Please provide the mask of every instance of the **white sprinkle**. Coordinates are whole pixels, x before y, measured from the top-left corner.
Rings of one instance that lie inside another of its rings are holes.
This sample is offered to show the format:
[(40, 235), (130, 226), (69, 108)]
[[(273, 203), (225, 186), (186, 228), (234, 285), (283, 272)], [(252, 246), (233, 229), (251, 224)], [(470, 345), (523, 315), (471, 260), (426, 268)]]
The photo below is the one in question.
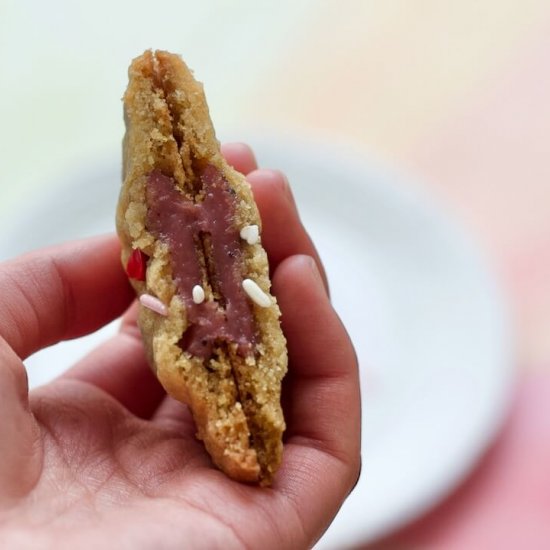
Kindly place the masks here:
[(192, 290), (192, 294), (193, 300), (196, 304), (199, 304), (203, 302), (205, 298), (205, 293), (201, 285), (195, 285)]
[(258, 225), (247, 225), (241, 229), (240, 233), (240, 237), (244, 240), (249, 244), (252, 245), (257, 243), (259, 239), (259, 229)]
[(139, 299), (140, 303), (145, 307), (163, 316), (168, 316), (168, 310), (165, 304), (163, 303), (157, 298), (149, 294), (142, 294)]
[(245, 279), (242, 283), (243, 288), (252, 301), (261, 307), (270, 307), (272, 304), (270, 297), (251, 279)]

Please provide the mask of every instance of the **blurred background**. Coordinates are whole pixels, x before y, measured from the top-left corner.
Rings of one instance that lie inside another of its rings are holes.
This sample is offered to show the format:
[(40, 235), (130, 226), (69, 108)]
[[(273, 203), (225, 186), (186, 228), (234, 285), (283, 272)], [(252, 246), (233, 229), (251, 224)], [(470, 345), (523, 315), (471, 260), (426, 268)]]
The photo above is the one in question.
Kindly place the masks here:
[[(367, 548), (547, 548), (550, 541), (550, 317), (550, 3), (546, 0), (430, 0), (354, 1), (284, 0), (272, 3), (249, 0), (197, 2), (16, 1), (0, 2), (0, 121), (0, 212), (4, 242), (1, 257), (9, 256), (19, 235), (29, 242), (57, 218), (36, 214), (46, 193), (55, 195), (57, 181), (64, 188), (83, 171), (117, 157), (124, 128), (121, 103), (129, 61), (148, 47), (179, 51), (204, 85), (219, 136), (239, 139), (253, 129), (268, 160), (275, 136), (286, 135), (306, 143), (310, 161), (313, 142), (353, 153), (353, 158), (375, 167), (373, 179), (397, 180), (394, 195), (413, 193), (423, 205), (417, 215), (424, 220), (425, 208), (443, 216), (442, 233), (449, 223), (471, 244), (472, 270), (482, 269), (491, 274), (487, 292), (502, 297), (486, 306), (472, 293), (473, 313), (464, 330), (487, 308), (510, 313), (513, 330), (498, 332), (499, 350), (488, 359), (493, 370), (502, 366), (498, 401), (483, 438), (442, 488), (383, 525), (372, 537), (352, 521), (349, 528), (359, 534), (346, 544)], [(94, 181), (78, 187), (78, 200), (94, 209)], [(509, 388), (509, 365), (517, 373)], [(337, 534), (329, 543), (338, 548)], [(445, 325), (444, 315), (434, 325)], [(62, 228), (70, 239), (71, 227)]]

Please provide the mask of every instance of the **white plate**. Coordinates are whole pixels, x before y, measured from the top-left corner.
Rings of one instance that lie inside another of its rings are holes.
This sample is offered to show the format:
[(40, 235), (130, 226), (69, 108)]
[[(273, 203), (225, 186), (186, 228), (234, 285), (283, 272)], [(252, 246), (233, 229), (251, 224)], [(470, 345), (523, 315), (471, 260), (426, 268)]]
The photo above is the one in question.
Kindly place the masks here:
[[(511, 376), (511, 357), (505, 314), (493, 282), (471, 243), (449, 220), (410, 184), (400, 186), (399, 177), (335, 145), (329, 146), (279, 136), (256, 134), (250, 140), (255, 146), (260, 165), (280, 168), (288, 174), (305, 222), (315, 240), (327, 266), (333, 300), (354, 341), (360, 361), (363, 398), (363, 468), (361, 480), (318, 546), (336, 548), (370, 541), (411, 520), (437, 502), (463, 478), (490, 441), (504, 416)], [(25, 211), (1, 231), (0, 258), (42, 245), (113, 230), (114, 209), (119, 187), (119, 158), (108, 161), (81, 168), (77, 174), (68, 174), (65, 183), (45, 186), (47, 192), (22, 206)], [(111, 325), (93, 336), (52, 347), (33, 356), (27, 363), (31, 386), (47, 381), (116, 329)]]

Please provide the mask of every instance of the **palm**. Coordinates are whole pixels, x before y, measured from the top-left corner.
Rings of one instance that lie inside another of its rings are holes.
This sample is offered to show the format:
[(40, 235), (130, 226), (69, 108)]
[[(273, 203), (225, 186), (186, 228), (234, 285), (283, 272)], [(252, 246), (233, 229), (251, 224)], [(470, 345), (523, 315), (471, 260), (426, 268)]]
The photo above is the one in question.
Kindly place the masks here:
[(124, 317), (120, 333), (86, 357), (56, 381), (29, 393), (22, 359), (46, 345), (92, 331), (120, 314), (134, 296), (120, 267), (118, 242), (110, 236), (38, 253), (0, 267), (0, 515), (0, 547), (34, 546), (92, 548), (218, 548), (299, 548), (311, 545), (327, 526), (356, 480), (359, 464), (359, 404), (357, 371), (353, 349), (329, 302), (322, 278), (315, 267), (316, 252), (299, 221), (290, 192), (280, 174), (252, 170), (253, 160), (245, 155), (235, 162), (251, 181), (264, 223), (263, 240), (273, 267), (273, 287), (283, 313), (282, 321), (289, 348), (289, 374), (284, 383), (284, 408), (287, 427), (283, 463), (270, 489), (233, 482), (213, 466), (201, 443), (195, 439), (195, 428), (187, 407), (167, 397), (147, 366), (132, 307)]
[[(189, 429), (177, 429), (178, 420), (156, 422), (142, 420), (130, 414), (113, 399), (78, 382), (71, 381), (61, 385), (53, 392), (44, 391), (33, 408), (43, 435), (44, 460), (38, 483), (34, 491), (33, 503), (50, 502), (48, 523), (58, 524), (65, 537), (80, 537), (84, 532), (101, 547), (120, 536), (159, 545), (159, 534), (165, 538), (160, 547), (180, 548), (194, 538), (199, 542), (204, 533), (218, 537), (230, 546), (243, 535), (226, 525), (216, 508), (217, 504), (237, 501), (235, 493), (244, 488), (231, 482), (211, 467), (208, 457)], [(99, 521), (109, 528), (96, 532), (95, 527)], [(141, 511), (138, 523), (131, 511)], [(81, 517), (89, 517), (90, 522), (81, 522)], [(77, 532), (71, 532), (71, 525), (77, 526)], [(250, 493), (253, 499), (254, 488), (248, 487)], [(31, 505), (30, 514), (35, 515)]]
[[(85, 536), (91, 546), (104, 547), (119, 539), (137, 540), (142, 547), (180, 548), (185, 544), (200, 548), (202, 540), (206, 547), (249, 547), (286, 548), (306, 546), (307, 540), (296, 539), (296, 533), (304, 533), (304, 527), (292, 496), (278, 489), (277, 482), (270, 490), (235, 483), (213, 467), (202, 445), (194, 438), (194, 425), (185, 406), (170, 400), (165, 401), (165, 412), (152, 420), (141, 419), (130, 413), (110, 396), (79, 381), (67, 380), (39, 391), (30, 403), (41, 434), (42, 459), (35, 462), (38, 480), (32, 489), (32, 500), (19, 513), (30, 518), (41, 516), (41, 524), (57, 529), (67, 541)], [(314, 452), (308, 447), (289, 442), (284, 450), (292, 459), (315, 460)], [(14, 475), (30, 475), (29, 464), (23, 464), (24, 471)], [(291, 532), (282, 528), (293, 524)], [(49, 503), (46, 513), (43, 507), (44, 502)], [(95, 530), (99, 522), (102, 530)], [(288, 532), (295, 534), (289, 540)]]

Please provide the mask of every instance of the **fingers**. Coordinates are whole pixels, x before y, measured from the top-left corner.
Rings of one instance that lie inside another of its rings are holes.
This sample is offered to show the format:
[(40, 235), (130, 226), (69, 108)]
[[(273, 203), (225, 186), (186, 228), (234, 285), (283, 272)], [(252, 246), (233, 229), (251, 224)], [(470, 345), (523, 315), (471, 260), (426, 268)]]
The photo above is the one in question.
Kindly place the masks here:
[(282, 469), (277, 479), (277, 486), (303, 515), (303, 521), (312, 529), (329, 521), (355, 483), (359, 469), (360, 445), (360, 401), (358, 371), (355, 353), (350, 339), (328, 300), (321, 277), (312, 259), (304, 256), (293, 256), (283, 261), (275, 273), (273, 283), (282, 312), (283, 330), (288, 341), (289, 361), (289, 374), (284, 383), (287, 396), (285, 415), (287, 423), (287, 441)]
[(291, 382), (289, 390), (290, 409), (286, 411), (288, 422), (288, 436), (304, 438), (314, 441), (326, 451), (337, 456), (345, 456), (358, 450), (360, 419), (360, 404), (358, 370), (355, 351), (347, 333), (325, 294), (320, 276), (312, 259), (305, 256), (293, 256), (284, 261), (275, 273), (273, 283), (282, 312), (282, 327), (288, 342)]
[[(304, 254), (313, 257), (316, 261), (323, 278), (325, 286), (328, 291), (328, 284), (324, 269), (314, 245), (301, 222), (292, 193), (286, 177), (278, 170), (257, 169), (257, 164), (253, 151), (246, 143), (228, 143), (222, 145), (222, 152), (228, 163), (240, 172), (244, 174), (251, 185), (261, 216), (263, 228), (262, 242), (268, 253), (272, 272), (284, 258), (296, 254)], [(280, 238), (283, 232), (285, 238)]]
[(247, 144), (241, 143), (225, 143), (227, 144), (222, 144), (221, 149), (223, 155), (228, 163), (236, 170), (245, 175), (257, 168), (256, 160), (253, 151)]
[(23, 359), (37, 350), (62, 340), (77, 337), (97, 329), (122, 313), (131, 301), (133, 294), (120, 262), (120, 248), (116, 236), (105, 236), (71, 243), (35, 252), (0, 265), (0, 334), (18, 355)]
[(312, 241), (300, 220), (297, 208), (289, 185), (285, 176), (280, 171), (260, 169), (248, 174), (247, 179), (251, 185), (260, 213), (262, 221), (262, 243), (267, 252), (272, 273), (276, 270), (277, 266), (287, 257), (299, 254), (307, 255), (315, 259), (325, 287), (328, 293), (328, 283), (321, 260)]
[(64, 339), (78, 336), (93, 331), (120, 314), (130, 302), (132, 293), (120, 264), (120, 252), (117, 239), (109, 236), (69, 244), (32, 253), (0, 265), (0, 415), (2, 419), (0, 430), (0, 443), (10, 443), (0, 454), (0, 483), (8, 497), (15, 497), (27, 492), (36, 482), (42, 463), (39, 427), (29, 409), (26, 371), (21, 360), (40, 348)]
[(60, 377), (76, 379), (93, 384), (108, 393), (134, 414), (142, 418), (150, 418), (165, 396), (165, 392), (149, 366), (146, 357), (140, 332), (136, 324), (137, 309), (136, 301), (123, 317), (119, 333), (91, 352)]

